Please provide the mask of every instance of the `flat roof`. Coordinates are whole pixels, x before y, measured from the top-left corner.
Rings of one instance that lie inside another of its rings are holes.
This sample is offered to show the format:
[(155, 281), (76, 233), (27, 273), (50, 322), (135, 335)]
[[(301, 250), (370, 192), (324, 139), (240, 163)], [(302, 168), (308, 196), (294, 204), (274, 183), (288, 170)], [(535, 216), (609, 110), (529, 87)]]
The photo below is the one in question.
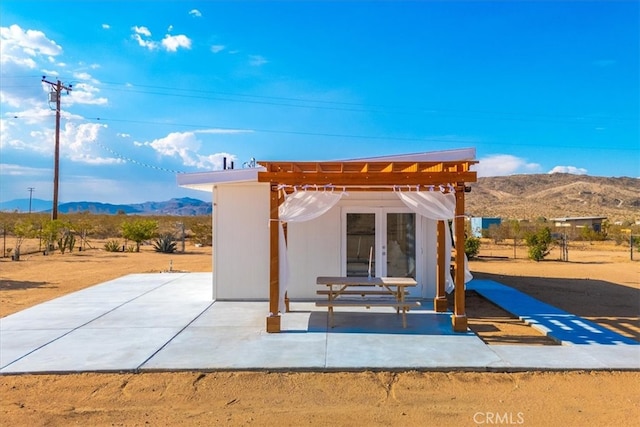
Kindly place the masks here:
[(572, 221), (587, 220), (607, 219), (607, 217), (605, 216), (588, 216), (586, 217), (574, 217), (554, 218), (550, 219), (551, 221), (562, 222)]
[[(181, 187), (202, 191), (211, 192), (215, 184), (226, 184), (248, 182), (258, 182), (258, 172), (266, 172), (266, 168), (259, 166), (254, 168), (230, 169), (203, 172), (189, 173), (181, 173), (176, 176), (177, 184)], [(474, 161), (476, 154), (475, 148), (463, 148), (461, 149), (447, 150), (406, 154), (402, 154), (374, 157), (339, 160), (337, 162), (447, 162)], [(325, 160), (324, 162), (332, 162)], [(297, 163), (293, 161), (290, 163)]]

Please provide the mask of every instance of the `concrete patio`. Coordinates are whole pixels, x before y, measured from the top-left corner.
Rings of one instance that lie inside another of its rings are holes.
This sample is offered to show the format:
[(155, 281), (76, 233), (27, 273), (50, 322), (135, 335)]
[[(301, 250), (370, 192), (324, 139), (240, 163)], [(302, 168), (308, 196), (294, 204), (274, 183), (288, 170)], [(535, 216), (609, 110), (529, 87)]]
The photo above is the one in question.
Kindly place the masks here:
[(565, 370), (640, 370), (640, 344), (569, 313), (563, 312), (496, 282), (475, 280), (469, 284), (471, 288), (564, 344), (555, 346), (487, 345), (473, 333), (452, 333), (450, 313), (438, 313), (425, 309), (412, 309), (407, 317), (408, 327), (403, 329), (401, 319), (392, 309), (336, 309), (334, 328), (329, 328), (326, 309), (317, 308), (313, 302), (292, 302), (291, 311), (282, 317), (282, 334), (265, 333), (265, 318), (268, 312), (268, 302), (212, 301), (211, 273), (163, 273), (130, 275), (55, 299), (0, 319), (0, 374), (41, 373), (202, 370), (306, 370), (319, 371), (376, 369), (383, 370), (473, 370), (480, 371)]

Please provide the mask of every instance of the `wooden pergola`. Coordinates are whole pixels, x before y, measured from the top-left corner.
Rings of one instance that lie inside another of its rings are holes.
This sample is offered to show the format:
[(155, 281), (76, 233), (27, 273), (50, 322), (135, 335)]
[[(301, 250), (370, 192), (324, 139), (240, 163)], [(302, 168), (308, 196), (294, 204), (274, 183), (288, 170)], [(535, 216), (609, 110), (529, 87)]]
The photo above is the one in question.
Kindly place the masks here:
[[(477, 174), (469, 168), (478, 161), (464, 161), (426, 162), (356, 161), (334, 162), (311, 162), (261, 161), (257, 163), (267, 169), (258, 173), (258, 181), (270, 183), (270, 221), (275, 224), (279, 219), (279, 207), (283, 200), (281, 186), (332, 186), (353, 191), (393, 191), (394, 187), (403, 186), (419, 186), (424, 189), (442, 186), (455, 189), (455, 242), (465, 242), (464, 209), (465, 184), (477, 181)], [(278, 227), (272, 226), (270, 230), (270, 266), (269, 315), (266, 322), (266, 332), (276, 333), (281, 331), (281, 318), (278, 312), (280, 286), (279, 279), (279, 236)], [(460, 332), (467, 332), (467, 318), (465, 309), (464, 274), (464, 250), (456, 250), (453, 262), (455, 290), (454, 311), (452, 318), (453, 331)], [(445, 221), (438, 221), (437, 230), (437, 289), (434, 301), (434, 311), (443, 312), (447, 310), (447, 301), (445, 291), (445, 243)]]

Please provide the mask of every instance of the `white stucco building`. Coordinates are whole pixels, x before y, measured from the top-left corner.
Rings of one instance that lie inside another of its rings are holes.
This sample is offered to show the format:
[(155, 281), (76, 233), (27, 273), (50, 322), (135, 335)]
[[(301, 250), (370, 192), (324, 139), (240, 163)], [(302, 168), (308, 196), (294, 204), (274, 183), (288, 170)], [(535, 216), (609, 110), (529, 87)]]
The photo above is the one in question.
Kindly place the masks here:
[[(288, 222), (286, 228), (288, 268), (287, 293), (291, 300), (316, 299), (316, 276), (333, 276), (367, 275), (368, 268), (374, 276), (412, 276), (418, 284), (409, 295), (416, 298), (444, 298), (438, 287), (438, 223), (443, 221), (428, 218), (411, 209), (398, 196), (398, 190), (438, 194), (449, 192), (454, 205), (463, 202), (464, 194), (453, 196), (454, 190), (464, 193), (464, 183), (475, 181), (475, 172), (469, 170), (469, 166), (475, 163), (475, 149), (466, 149), (333, 162), (268, 162), (258, 162), (255, 168), (231, 169), (201, 173), (181, 174), (176, 177), (180, 186), (212, 193), (213, 209), (213, 298), (219, 300), (257, 300), (273, 299), (274, 280), (282, 285), (282, 265), (279, 280), (274, 264), (278, 259), (278, 250), (274, 248), (274, 235), (270, 225), (277, 223), (277, 208), (283, 204), (282, 194), (306, 190), (339, 193), (342, 197), (322, 215), (304, 222)], [(305, 170), (314, 163), (315, 171)]]

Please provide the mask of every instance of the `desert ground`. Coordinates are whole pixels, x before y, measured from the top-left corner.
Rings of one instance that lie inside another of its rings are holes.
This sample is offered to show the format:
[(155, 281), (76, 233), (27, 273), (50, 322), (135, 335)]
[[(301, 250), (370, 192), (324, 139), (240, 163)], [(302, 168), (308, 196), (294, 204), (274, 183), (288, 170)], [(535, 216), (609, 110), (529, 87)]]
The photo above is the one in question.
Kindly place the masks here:
[[(174, 425), (334, 425), (349, 426), (372, 425), (424, 425), (629, 426), (640, 425), (640, 372), (597, 371), (545, 372), (221, 372), (91, 373), (56, 375), (0, 375), (0, 406), (2, 426), (55, 426), (80, 425), (103, 426)], [(576, 244), (570, 248), (568, 262), (558, 261), (559, 253), (552, 252), (546, 260), (538, 263), (526, 259), (526, 247), (517, 247), (515, 257), (513, 246), (483, 243), (479, 259), (469, 262), (475, 277), (493, 279), (517, 288), (541, 300), (584, 317), (640, 342), (640, 261), (629, 260), (629, 248), (610, 244)], [(161, 272), (166, 270), (200, 272), (211, 271), (211, 248), (187, 246), (185, 254), (159, 254), (144, 246), (141, 253), (108, 253), (95, 244), (94, 249), (64, 254), (23, 253), (19, 262), (0, 258), (0, 317), (6, 316), (52, 298), (131, 273)], [(489, 345), (525, 344), (530, 345), (557, 345), (480, 297), (469, 293), (466, 301), (470, 327)]]

